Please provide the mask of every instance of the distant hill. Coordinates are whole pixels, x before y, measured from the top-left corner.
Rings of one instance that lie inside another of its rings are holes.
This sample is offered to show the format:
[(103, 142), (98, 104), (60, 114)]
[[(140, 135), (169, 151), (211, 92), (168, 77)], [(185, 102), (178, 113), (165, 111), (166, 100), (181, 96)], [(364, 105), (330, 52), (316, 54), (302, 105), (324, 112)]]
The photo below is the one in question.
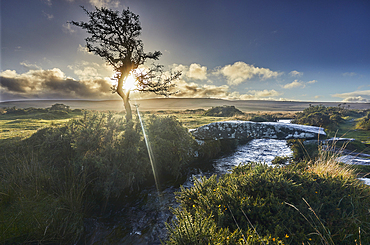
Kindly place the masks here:
[[(310, 105), (338, 106), (339, 104), (343, 107), (351, 109), (370, 109), (370, 103), (352, 103), (330, 102), (308, 102), (286, 101), (247, 100), (229, 100), (205, 98), (156, 98), (154, 99), (144, 99), (136, 101), (131, 101), (132, 107), (136, 103), (138, 104), (141, 111), (172, 110), (199, 109), (197, 108), (208, 109), (218, 106), (234, 106), (243, 112), (254, 111), (302, 111)], [(19, 108), (25, 108), (29, 107), (42, 108), (50, 107), (56, 103), (62, 103), (69, 106), (73, 109), (105, 110), (120, 111), (124, 109), (123, 104), (121, 100), (25, 100), (21, 101), (12, 101), (0, 102), (0, 107), (11, 107), (15, 106)]]

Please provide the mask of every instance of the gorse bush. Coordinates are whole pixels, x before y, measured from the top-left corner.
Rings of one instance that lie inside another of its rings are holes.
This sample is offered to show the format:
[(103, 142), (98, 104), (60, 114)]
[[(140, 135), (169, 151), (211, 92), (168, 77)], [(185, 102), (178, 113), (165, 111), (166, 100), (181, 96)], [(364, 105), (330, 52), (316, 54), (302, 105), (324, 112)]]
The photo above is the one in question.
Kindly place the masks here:
[[(357, 180), (354, 175), (349, 176), (321, 174), (314, 171), (307, 171), (293, 166), (277, 167), (273, 168), (262, 164), (247, 164), (233, 169), (232, 173), (226, 174), (217, 180), (216, 176), (195, 181), (194, 187), (187, 189), (182, 189), (177, 198), (181, 205), (174, 213), (180, 217), (170, 229), (169, 244), (187, 244), (189, 233), (184, 227), (192, 227), (198, 231), (191, 238), (216, 237), (227, 229), (228, 235), (240, 231), (236, 236), (240, 239), (251, 235), (251, 230), (254, 227), (262, 239), (268, 239), (272, 245), (279, 240), (286, 244), (320, 244), (322, 240), (318, 233), (330, 238), (335, 244), (354, 244), (354, 240), (358, 239), (358, 231), (360, 226), (361, 230), (362, 244), (368, 244), (370, 240), (370, 188)], [(212, 227), (213, 235), (208, 235), (209, 231), (205, 229), (198, 229), (200, 220), (206, 221), (208, 226)], [(197, 244), (218, 244), (209, 239)], [(252, 233), (253, 237), (258, 241), (256, 233)], [(237, 240), (231, 244), (239, 244)], [(303, 199), (307, 200), (309, 207)], [(242, 239), (240, 244), (245, 244)]]
[(326, 107), (322, 105), (317, 105), (319, 106), (311, 106), (303, 110), (303, 112), (296, 113), (295, 119), (292, 122), (292, 123), (316, 126), (322, 127), (326, 129), (331, 129), (335, 127), (342, 121), (343, 121), (342, 116), (344, 116), (344, 110), (339, 107)]
[(207, 116), (226, 117), (231, 117), (240, 115), (244, 115), (245, 114), (234, 106), (220, 106), (218, 107), (213, 107), (210, 109), (206, 111), (205, 111), (203, 115)]
[[(120, 117), (113, 114), (86, 113), (82, 118), (72, 120), (60, 126), (55, 126), (41, 129), (24, 141), (6, 157), (7, 161), (0, 166), (0, 176), (2, 180), (0, 189), (0, 243), (23, 243), (27, 242), (46, 243), (51, 242), (69, 244), (75, 243), (83, 232), (83, 219), (87, 213), (104, 209), (108, 201), (112, 201), (126, 193), (154, 183), (153, 174), (141, 126), (137, 120), (127, 123)], [(152, 148), (158, 175), (163, 182), (176, 179), (194, 159), (196, 148), (195, 141), (185, 128), (173, 117), (152, 117), (145, 119), (145, 128)]]
[[(122, 191), (138, 189), (141, 184), (152, 178), (153, 174), (149, 160), (148, 151), (143, 136), (142, 129), (139, 122), (125, 123), (122, 118), (116, 118), (111, 114), (86, 114), (83, 118), (75, 120), (61, 127), (47, 128), (40, 130), (27, 140), (33, 142), (43, 159), (52, 162), (54, 166), (65, 166), (69, 164), (78, 171), (84, 171), (90, 179), (94, 190), (106, 197), (120, 195)], [(194, 159), (195, 141), (183, 126), (174, 117), (158, 117), (152, 116), (144, 123), (154, 155), (156, 167), (158, 174), (164, 177), (176, 178), (180, 176), (183, 169)]]
[(369, 130), (370, 130), (370, 110), (368, 113), (367, 111), (367, 115), (360, 119), (356, 125), (356, 129)]
[(196, 150), (198, 146), (196, 142), (192, 137), (186, 128), (184, 128), (180, 122), (174, 117), (161, 117), (151, 116), (146, 125), (148, 133), (149, 141), (153, 150), (156, 167), (160, 174), (165, 175), (169, 175), (175, 178), (180, 177), (185, 169), (194, 159)]
[(261, 115), (256, 115), (252, 116), (249, 120), (255, 122), (277, 122), (278, 120), (276, 116), (267, 114), (263, 114)]

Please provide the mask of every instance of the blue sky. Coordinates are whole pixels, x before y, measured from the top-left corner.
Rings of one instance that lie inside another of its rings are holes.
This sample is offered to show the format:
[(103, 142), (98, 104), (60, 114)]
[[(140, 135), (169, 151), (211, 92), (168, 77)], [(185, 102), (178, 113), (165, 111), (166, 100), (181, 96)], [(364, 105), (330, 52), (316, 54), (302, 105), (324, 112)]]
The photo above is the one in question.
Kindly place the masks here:
[[(183, 74), (181, 80), (177, 82), (178, 97), (205, 97), (231, 99), (245, 99), (322, 101), (370, 102), (370, 1), (365, 0), (331, 1), (333, 0), (307, 1), (245, 0), (241, 1), (197, 0), (182, 1), (160, 0), (5, 0), (1, 1), (1, 34), (0, 101), (23, 99), (120, 99), (109, 91), (113, 71), (101, 58), (86, 52), (84, 39), (87, 35), (84, 31), (68, 24), (67, 21), (88, 21), (80, 5), (92, 11), (94, 6), (111, 8), (119, 11), (128, 7), (140, 17), (145, 52), (160, 50), (163, 54), (159, 62), (169, 69), (181, 70)], [(134, 95), (138, 98), (145, 98), (152, 95)]]

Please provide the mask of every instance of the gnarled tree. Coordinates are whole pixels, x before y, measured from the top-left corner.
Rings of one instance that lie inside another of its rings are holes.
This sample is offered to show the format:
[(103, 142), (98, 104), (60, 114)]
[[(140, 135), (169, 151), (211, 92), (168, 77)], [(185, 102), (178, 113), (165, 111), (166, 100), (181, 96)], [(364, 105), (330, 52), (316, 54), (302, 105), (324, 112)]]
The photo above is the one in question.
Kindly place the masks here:
[(172, 81), (179, 78), (181, 72), (164, 72), (162, 65), (151, 64), (151, 67), (143, 69), (137, 69), (148, 60), (158, 60), (161, 55), (160, 51), (145, 53), (143, 47), (143, 41), (139, 39), (142, 29), (139, 20), (139, 16), (135, 14), (128, 9), (123, 9), (122, 13), (104, 7), (100, 8), (95, 7), (95, 10), (90, 12), (82, 6), (82, 8), (89, 17), (89, 22), (78, 22), (74, 21), (68, 22), (85, 30), (91, 35), (85, 39), (88, 51), (98, 55), (104, 59), (110, 65), (111, 65), (116, 73), (115, 78), (118, 83), (111, 88), (115, 92), (122, 98), (126, 112), (126, 121), (132, 120), (132, 115), (130, 103), (130, 93), (133, 89), (125, 85), (130, 74), (133, 76), (136, 81), (135, 90), (143, 92), (151, 92), (160, 95), (167, 96), (171, 94), (170, 88), (174, 86)]

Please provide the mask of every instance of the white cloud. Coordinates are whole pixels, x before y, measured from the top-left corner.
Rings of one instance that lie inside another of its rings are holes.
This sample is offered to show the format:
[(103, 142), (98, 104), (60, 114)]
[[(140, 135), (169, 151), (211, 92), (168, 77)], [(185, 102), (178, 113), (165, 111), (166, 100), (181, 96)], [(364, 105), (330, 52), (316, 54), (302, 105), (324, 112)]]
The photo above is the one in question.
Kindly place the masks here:
[(303, 75), (303, 72), (299, 72), (295, 70), (293, 72), (292, 70), (289, 74), (290, 76), (295, 77), (299, 77)]
[(74, 70), (74, 73), (78, 76), (80, 80), (87, 80), (93, 78), (101, 78), (96, 68), (90, 67), (85, 67), (82, 69), (78, 70)]
[(34, 69), (39, 69), (37, 70), (41, 69), (41, 67), (35, 64), (30, 64), (26, 61), (22, 62), (19, 64), (29, 69), (33, 68)]
[(283, 86), (281, 86), (285, 89), (289, 89), (296, 88), (300, 87), (305, 88), (307, 84), (312, 84), (317, 83), (317, 80), (312, 80), (308, 82), (305, 82), (300, 80), (298, 81), (299, 80), (294, 80), (293, 82), (286, 84)]
[(118, 8), (120, 6), (120, 2), (119, 1), (111, 0), (89, 0), (90, 4), (93, 6), (95, 6), (99, 8), (103, 7), (110, 8)]
[(76, 30), (72, 28), (71, 24), (69, 23), (64, 24), (62, 25), (63, 29), (64, 32), (67, 33), (71, 34), (76, 32)]
[(364, 90), (362, 91), (357, 91), (345, 93), (337, 94), (332, 95), (332, 97), (344, 98), (343, 99), (343, 101), (353, 101), (366, 102), (370, 102), (370, 90)]
[(344, 102), (363, 102), (367, 103), (365, 102), (370, 102), (370, 100), (368, 99), (366, 99), (360, 96), (356, 96), (358, 97), (348, 97), (342, 100)]
[(246, 94), (244, 94), (240, 96), (241, 101), (242, 100), (259, 99), (266, 98), (271, 99), (271, 97), (274, 97), (282, 95), (282, 93), (278, 92), (275, 90), (251, 90)]
[(204, 98), (218, 98), (222, 99), (243, 100), (248, 100), (271, 99), (275, 99), (272, 98), (283, 94), (274, 90), (251, 90), (245, 94), (241, 94), (236, 91), (230, 91), (230, 87), (227, 85), (223, 85), (219, 86), (206, 84), (202, 85), (193, 82), (189, 83), (183, 80), (181, 80), (175, 84), (178, 85), (173, 89), (179, 92), (172, 96), (177, 97), (181, 97)]
[(45, 13), (47, 12), (42, 11), (45, 17), (46, 15), (47, 19), (51, 20), (52, 19), (55, 17), (51, 14)]
[(52, 6), (52, 1), (50, 0), (44, 0), (44, 1), (48, 6)]
[(271, 71), (270, 69), (266, 68), (261, 68), (250, 65), (243, 62), (236, 62), (232, 65), (227, 65), (223, 67), (218, 69), (215, 73), (216, 74), (221, 74), (227, 78), (227, 83), (230, 85), (238, 85), (243, 82), (247, 80), (249, 80), (256, 76), (259, 76), (262, 80), (280, 76), (283, 73), (279, 72)]
[(69, 65), (68, 68), (72, 70), (78, 77), (79, 80), (100, 79), (108, 78), (113, 76), (114, 75), (113, 68), (105, 63), (103, 64), (99, 64), (94, 62), (83, 61), (76, 63), (73, 65)]
[(194, 63), (189, 66), (174, 64), (171, 67), (172, 70), (176, 72), (176, 71), (180, 71), (182, 72), (182, 76), (183, 78), (186, 77), (191, 79), (202, 80), (206, 80), (207, 78), (207, 68), (206, 66), (202, 66), (199, 64)]
[(288, 89), (290, 89), (300, 87), (305, 87), (305, 86), (304, 82), (296, 80), (295, 80), (291, 83), (287, 84), (283, 86), (283, 88)]
[(347, 73), (343, 73), (342, 76), (350, 76), (350, 77), (358, 75), (354, 72), (345, 72)]
[(80, 43), (79, 46), (77, 49), (77, 51), (85, 54), (93, 55), (93, 53), (91, 52), (89, 52), (88, 48), (84, 46), (83, 47)]
[(206, 80), (207, 78), (207, 67), (199, 65), (199, 64), (194, 63), (190, 65), (189, 70), (187, 74), (188, 77), (191, 78), (202, 80)]

